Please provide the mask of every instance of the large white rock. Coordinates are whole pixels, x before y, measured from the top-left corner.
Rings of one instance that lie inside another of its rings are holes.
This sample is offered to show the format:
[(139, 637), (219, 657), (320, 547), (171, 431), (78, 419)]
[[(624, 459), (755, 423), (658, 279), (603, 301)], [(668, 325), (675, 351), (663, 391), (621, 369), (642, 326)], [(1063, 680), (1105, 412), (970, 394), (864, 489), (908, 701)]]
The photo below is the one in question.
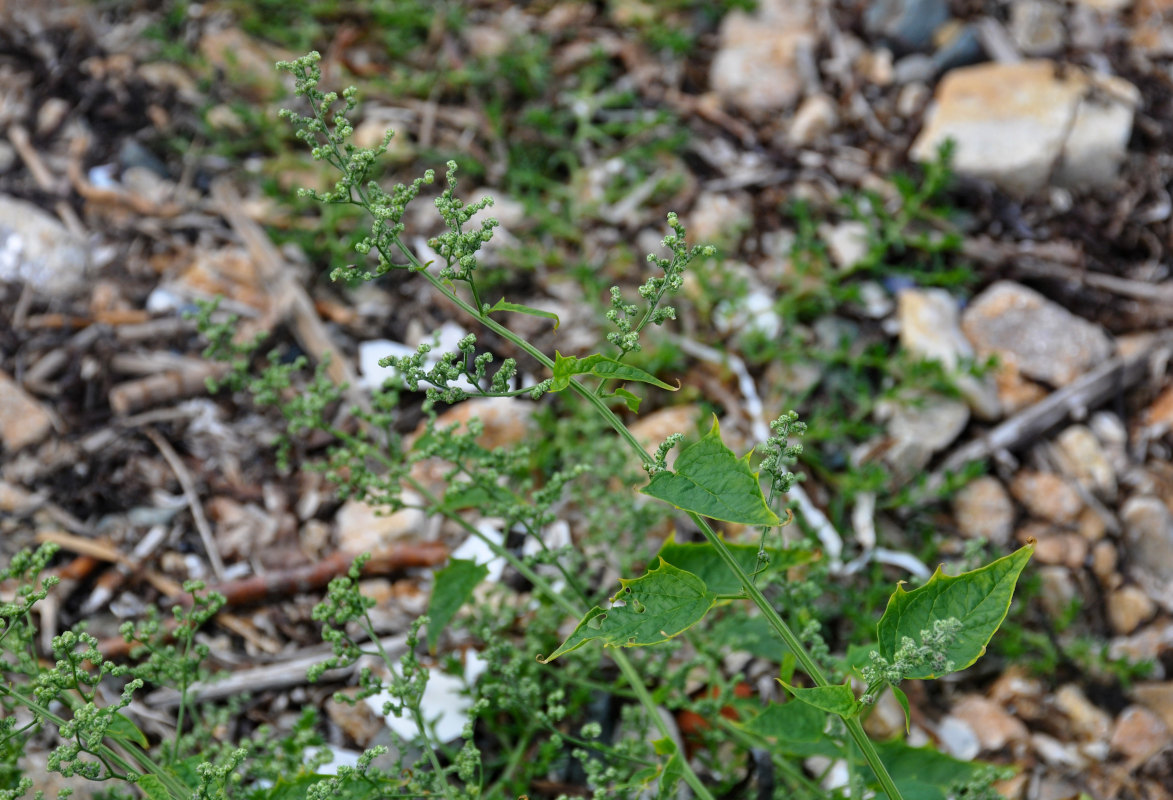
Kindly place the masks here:
[(940, 144), (950, 138), (956, 142), (953, 166), (961, 173), (991, 180), (1007, 191), (1019, 194), (1030, 194), (1052, 183), (1070, 188), (1111, 185), (1129, 140), (1133, 116), (1141, 95), (1135, 86), (1120, 78), (1087, 74), (1071, 67), (1060, 77), (1058, 65), (1046, 59), (1013, 63), (990, 63), (950, 71), (939, 84), (925, 127), (911, 149), (911, 157), (922, 162), (933, 159)]
[(765, 0), (752, 15), (741, 11), (733, 11), (724, 17), (720, 30), (720, 47), (711, 65), (710, 84), (720, 97), (743, 112), (755, 116), (792, 108), (802, 91), (803, 84), (799, 66), (799, 55), (803, 48), (813, 48), (816, 41), (813, 16), (808, 3), (801, 0)]
[(55, 218), (37, 206), (16, 198), (0, 195), (0, 281), (24, 282), (36, 290), (58, 297), (70, 296), (86, 286), (86, 271), (89, 264), (88, 250), (85, 242), (73, 234)]

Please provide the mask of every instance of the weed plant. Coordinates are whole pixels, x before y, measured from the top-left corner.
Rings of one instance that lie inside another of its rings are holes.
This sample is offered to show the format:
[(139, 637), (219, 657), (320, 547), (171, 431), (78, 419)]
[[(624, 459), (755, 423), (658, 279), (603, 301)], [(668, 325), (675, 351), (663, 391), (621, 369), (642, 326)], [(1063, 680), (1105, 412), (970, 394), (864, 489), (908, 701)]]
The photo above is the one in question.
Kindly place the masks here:
[[(196, 631), (214, 617), (223, 599), (190, 583), (191, 610), (178, 606), (172, 627), (155, 618), (122, 631), (137, 646), (129, 665), (104, 660), (85, 631), (68, 631), (39, 653), (32, 609), (52, 588), (50, 546), (18, 556), (0, 575), (12, 594), (0, 608), (1, 800), (15, 799), (36, 787), (10, 770), (16, 744), (42, 735), (55, 741), (50, 768), (115, 786), (109, 795), (171, 799), (564, 797), (583, 786), (594, 798), (668, 797), (933, 798), (989, 798), (996, 772), (902, 741), (872, 742), (861, 725), (882, 692), (891, 691), (908, 713), (903, 680), (934, 680), (974, 664), (1002, 622), (1031, 546), (954, 577), (939, 571), (916, 589), (895, 588), (867, 646), (833, 654), (813, 603), (830, 581), (813, 539), (784, 544), (779, 528), (793, 517), (788, 501), (805, 426), (790, 412), (772, 422), (770, 438), (740, 458), (723, 442), (716, 418), (646, 450), (625, 422), (639, 413), (643, 392), (676, 390), (637, 360), (650, 328), (672, 323), (687, 269), (714, 250), (687, 244), (684, 225), (669, 213), (662, 254), (648, 255), (652, 272), (633, 298), (612, 287), (599, 351), (579, 356), (545, 352), (505, 324), (520, 314), (559, 324), (555, 315), (495, 296), (481, 279), (479, 254), (498, 224), (469, 222), (493, 201), (461, 201), (452, 161), (435, 204), (446, 229), (427, 243), (438, 260), (425, 264), (404, 241), (406, 208), (436, 179), (433, 172), (386, 190), (374, 177), (391, 135), (373, 150), (352, 145), (355, 92), (323, 93), (317, 53), (278, 66), (291, 73), (309, 112), (283, 112), (315, 159), (339, 171), (330, 190), (301, 192), (320, 203), (364, 211), (370, 226), (355, 244), (359, 262), (333, 270), (335, 280), (366, 281), (394, 272), (424, 284), (473, 323), (546, 371), (531, 381), (511, 358), (501, 362), (470, 333), (453, 352), (433, 353), (426, 343), (412, 356), (385, 360), (399, 375), (373, 392), (369, 406), (340, 415), (343, 393), (319, 369), (306, 385), (293, 388), (305, 359), (285, 360), (277, 350), (252, 374), (259, 341), (241, 343), (212, 303), (200, 315), (210, 357), (232, 363), (220, 387), (281, 410), (288, 428), (278, 454), (284, 463), (312, 463), (349, 496), (390, 512), (416, 506), (465, 537), (476, 537), (507, 565), (505, 579), (488, 582), (485, 564), (455, 558), (435, 575), (428, 614), (411, 625), (401, 657), (385, 651), (359, 576), (365, 556), (333, 583), (313, 614), (334, 654), (310, 671), (310, 681), (341, 665), (359, 667), (358, 685), (338, 701), (380, 698), (384, 714), (409, 719), (416, 734), (367, 749), (356, 765), (327, 776), (312, 711), (281, 737), (264, 727), (234, 741), (216, 735), (225, 711), (194, 703), (193, 686), (210, 678)], [(515, 398), (536, 404), (546, 436), (508, 448), (485, 448), (477, 419), (460, 428), (438, 424), (441, 409), (473, 398)], [(429, 681), (460, 660), (445, 648), (459, 637), (492, 667), (470, 687), (469, 720), (456, 740), (440, 739), (424, 698)], [(176, 688), (181, 700), (171, 737), (148, 736), (134, 724), (132, 705), (143, 689)], [(734, 653), (768, 664), (768, 680), (756, 690), (727, 672)], [(423, 389), (424, 434), (408, 440), (400, 434), (404, 406)], [(305, 441), (308, 433), (328, 433), (335, 444), (315, 463)], [(446, 464), (439, 488), (422, 477), (416, 466)]]

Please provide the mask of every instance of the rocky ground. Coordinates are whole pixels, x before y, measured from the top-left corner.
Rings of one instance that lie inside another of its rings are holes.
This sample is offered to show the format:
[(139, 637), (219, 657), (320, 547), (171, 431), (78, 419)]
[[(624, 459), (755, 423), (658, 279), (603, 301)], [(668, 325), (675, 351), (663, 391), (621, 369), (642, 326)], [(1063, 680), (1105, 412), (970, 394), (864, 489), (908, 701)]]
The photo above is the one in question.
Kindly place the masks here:
[[(765, 0), (717, 20), (688, 6), (670, 14), (653, 2), (473, 4), (461, 26), (446, 27), (440, 16), (417, 32), (428, 47), (402, 64), (356, 19), (332, 19), (304, 33), (324, 53), (327, 80), (373, 84), (392, 72), (407, 86), (412, 70), (477, 68), (527, 36), (550, 42), (552, 96), (600, 127), (628, 117), (590, 101), (585, 75), (603, 58), (616, 91), (634, 93), (640, 111), (667, 109), (691, 136), (676, 154), (661, 152), (616, 195), (614, 176), (632, 168), (601, 138), (576, 140), (575, 196), (562, 210), (585, 226), (579, 257), (601, 266), (624, 241), (657, 241), (664, 209), (677, 209), (697, 240), (722, 242), (726, 271), (749, 287), (714, 324), (728, 352), (737, 355), (750, 330), (774, 335), (794, 322), (771, 304), (800, 283), (792, 249), (799, 227), (778, 209), (799, 198), (821, 213), (816, 234), (836, 275), (861, 274), (854, 299), (801, 322), (812, 351), (834, 336), (900, 348), (954, 372), (959, 394), (923, 394), (916, 405), (878, 402), (868, 418), (882, 432), (853, 444), (845, 460), (883, 465), (892, 491), (913, 485), (928, 493), (969, 461), (990, 467), (931, 513), (948, 553), (981, 536), (999, 553), (1034, 538), (1036, 586), (1022, 624), (1051, 644), (1051, 672), (1004, 657), (999, 674), (962, 683), (916, 720), (922, 734), (956, 756), (1018, 765), (1020, 776), (1001, 787), (1010, 798), (1173, 797), (1173, 381), (1173, 278), (1173, 4), (1165, 0)], [(200, 342), (179, 312), (197, 298), (220, 293), (257, 328), (281, 331), (314, 359), (332, 352), (334, 378), (372, 380), (370, 361), (453, 320), (399, 284), (346, 292), (310, 277), (346, 255), (298, 239), (299, 229), (321, 223), (263, 190), (322, 178), (261, 133), (284, 92), (270, 65), (294, 44), (248, 27), (238, 4), (69, 4), (47, 10), (0, 2), (0, 552), (4, 558), (35, 540), (56, 540), (77, 557), (77, 588), (46, 621), (50, 628), (104, 608), (120, 618), (190, 575), (230, 580), (369, 546), (396, 547), (397, 569), (443, 561), (420, 518), (375, 519), (354, 504), (338, 506), (317, 479), (277, 474), (259, 443), (272, 423), (208, 400)], [(512, 148), (546, 146), (522, 121), (499, 122), (490, 83), (476, 88), (373, 94), (357, 136), (370, 144), (389, 123), (402, 129), (391, 158), (406, 173), (438, 164), (436, 153), (467, 151), (484, 166), (469, 182), (497, 195), (505, 241), (530, 225)], [(873, 243), (867, 224), (838, 205), (841, 196), (871, 191), (875, 207), (901, 207), (889, 175), (932, 160), (947, 138), (955, 143), (949, 217), (925, 217), (919, 230), (977, 277), (964, 286), (858, 270)], [(730, 430), (750, 439), (767, 411), (826, 392), (825, 361), (742, 367), (719, 371), (693, 347), (695, 385), (722, 395)], [(856, 492), (837, 516), (834, 482), (813, 474), (801, 513), (849, 561), (888, 563), (897, 579), (924, 567), (885, 539), (913, 511), (875, 508), (876, 493)], [(543, 266), (515, 290), (562, 314), (561, 351), (595, 341), (575, 292)], [(232, 636), (275, 658), (300, 638), (308, 601), (293, 599), (277, 621), (238, 618)], [(415, 578), (383, 583), (402, 609), (389, 630), (419, 612), (424, 594)], [(694, 38), (677, 54), (646, 33), (665, 15)], [(868, 724), (880, 736), (901, 728), (899, 709), (883, 702)], [(700, 409), (675, 407), (652, 420), (670, 432)], [(1103, 643), (1099, 658), (1078, 659), (1077, 642)], [(131, 559), (156, 577), (103, 567)], [(999, 366), (982, 374), (965, 368), (992, 355)], [(1138, 677), (1110, 664), (1149, 663)], [(686, 338), (717, 344), (684, 324)], [(665, 193), (656, 181), (681, 178)]]

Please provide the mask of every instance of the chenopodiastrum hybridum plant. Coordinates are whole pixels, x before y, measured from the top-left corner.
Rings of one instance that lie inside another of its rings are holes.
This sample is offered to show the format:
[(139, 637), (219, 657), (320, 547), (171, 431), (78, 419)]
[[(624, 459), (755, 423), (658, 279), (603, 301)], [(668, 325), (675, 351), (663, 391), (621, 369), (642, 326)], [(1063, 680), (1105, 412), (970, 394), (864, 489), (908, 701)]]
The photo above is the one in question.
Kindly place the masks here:
[[(492, 354), (477, 354), (475, 335), (462, 341), (458, 352), (443, 354), (428, 367), (426, 345), (414, 356), (384, 361), (399, 370), (404, 388), (426, 387), (429, 404), (459, 402), (468, 398), (574, 393), (601, 417), (643, 465), (650, 479), (639, 491), (685, 512), (705, 540), (686, 560), (681, 550), (664, 551), (645, 575), (624, 579), (608, 604), (585, 608), (543, 579), (532, 582), (579, 623), (559, 648), (538, 658), (545, 665), (589, 646), (604, 646), (649, 713), (655, 706), (624, 650), (651, 646), (684, 634), (720, 604), (748, 601), (793, 656), (804, 679), (782, 681), (793, 700), (781, 706), (836, 716), (873, 776), (872, 784), (894, 799), (902, 796), (878, 751), (863, 730), (859, 715), (889, 686), (907, 711), (909, 704), (897, 685), (906, 678), (933, 679), (970, 666), (979, 658), (1007, 613), (1014, 587), (1033, 550), (1030, 545), (979, 569), (954, 577), (938, 572), (913, 591), (898, 587), (877, 627), (877, 647), (857, 673), (864, 687), (858, 694), (849, 678), (835, 684), (779, 610), (758, 587), (757, 576), (770, 566), (769, 532), (783, 523), (777, 510), (795, 477), (786, 469), (796, 452), (790, 438), (802, 429), (792, 414), (773, 422), (774, 436), (762, 445), (764, 456), (755, 472), (749, 453), (740, 458), (722, 442), (716, 419), (708, 433), (681, 451), (669, 470), (666, 456), (682, 437), (672, 436), (653, 453), (646, 451), (612, 407), (617, 402), (637, 412), (640, 399), (625, 386), (639, 384), (670, 391), (673, 387), (625, 361), (649, 325), (663, 325), (677, 314), (665, 301), (682, 287), (684, 270), (697, 256), (712, 256), (711, 248), (686, 245), (684, 225), (671, 213), (663, 245), (672, 256), (649, 255), (648, 260), (658, 272), (639, 288), (639, 301), (627, 301), (618, 286), (611, 289), (609, 351), (573, 357), (543, 352), (505, 325), (509, 314), (554, 315), (500, 298), (493, 304), (477, 287), (478, 250), (492, 238), (497, 222), (491, 218), (474, 227), (467, 223), (492, 202), (487, 198), (467, 205), (456, 197), (456, 164), (449, 161), (445, 188), (434, 203), (448, 229), (428, 242), (440, 262), (426, 265), (403, 240), (405, 208), (434, 177), (434, 173), (386, 192), (371, 176), (391, 134), (374, 150), (351, 145), (355, 90), (349, 89), (341, 96), (319, 90), (318, 54), (278, 65), (295, 77), (295, 92), (310, 105), (309, 115), (283, 111), (316, 159), (334, 165), (342, 175), (330, 192), (301, 191), (323, 203), (355, 205), (369, 214), (373, 225), (356, 249), (370, 261), (335, 270), (334, 278), (371, 279), (399, 269), (426, 283), (467, 318), (508, 343), (546, 369), (550, 376), (529, 386), (513, 387), (517, 365), (507, 359), (492, 377), (486, 373)], [(667, 797), (681, 779), (701, 798), (712, 796), (661, 724), (660, 792)], [(440, 578), (433, 589), (448, 618), (471, 594), (475, 581), (462, 573), (460, 580)], [(731, 545), (715, 532), (710, 520), (761, 528), (761, 545)], [(763, 473), (770, 489), (762, 491)]]
[[(427, 286), (471, 322), (523, 352), (548, 375), (524, 386), (515, 360), (500, 363), (469, 333), (452, 352), (434, 353), (426, 343), (412, 356), (384, 360), (399, 376), (373, 392), (368, 407), (352, 411), (359, 425), (340, 424), (337, 409), (344, 393), (319, 369), (306, 388), (292, 389), (302, 359), (284, 363), (274, 353), (259, 378), (248, 371), (259, 342), (235, 343), (233, 327), (206, 305), (200, 315), (210, 357), (233, 362), (221, 385), (282, 410), (290, 433), (278, 455), (284, 458), (296, 449), (298, 433), (324, 430), (336, 442), (320, 466), (343, 494), (391, 511), (416, 506), (480, 540), (532, 587), (544, 622), (574, 621), (561, 645), (510, 659), (508, 643), (485, 622), (484, 649), (518, 684), (501, 690), (533, 706), (542, 690), (529, 676), (565, 670), (630, 701), (621, 716), (640, 708), (655, 740), (648, 759), (633, 753), (631, 739), (603, 742), (598, 720), (568, 731), (563, 690), (547, 692), (498, 776), (488, 776), (471, 720), (455, 750), (437, 736), (424, 700), (432, 670), (419, 656), (420, 646), (435, 652), (444, 631), (474, 599), (489, 570), (472, 560), (454, 559), (435, 575), (427, 616), (412, 625), (402, 657), (385, 650), (372, 617), (374, 601), (359, 589), (364, 556), (345, 577), (336, 579), (314, 614), (335, 654), (310, 671), (315, 680), (329, 668), (380, 662), (383, 672), (362, 668), (357, 693), (339, 699), (381, 698), (384, 713), (408, 718), (418, 734), (399, 749), (392, 768), (377, 766), (386, 748), (373, 748), (335, 777), (316, 773), (321, 760), (303, 756), (312, 739), (303, 725), (282, 757), (251, 768), (265, 737), (204, 751), (197, 745), (190, 687), (204, 676), (194, 629), (214, 616), (221, 598), (197, 595), (169, 644), (157, 625), (125, 634), (148, 645), (146, 661), (125, 669), (101, 658), (91, 639), (72, 634), (55, 642), (57, 668), (46, 672), (38, 663), (30, 612), (52, 583), (36, 579), (53, 554), (23, 555), (0, 575), (19, 584), (15, 599), (0, 606), (0, 745), (47, 727), (65, 740), (55, 765), (95, 779), (122, 780), (152, 800), (206, 798), (504, 797), (507, 775), (538, 751), (544, 765), (571, 744), (595, 797), (678, 797), (682, 782), (697, 799), (714, 800), (717, 792), (661, 710), (670, 697), (645, 654), (686, 641), (702, 654), (706, 620), (716, 614), (742, 614), (778, 642), (784, 702), (739, 705), (737, 720), (719, 719), (719, 732), (746, 749), (764, 752), (782, 768), (776, 796), (925, 798), (978, 797), (989, 781), (970, 766), (933, 752), (869, 740), (860, 719), (889, 688), (908, 714), (902, 680), (938, 678), (973, 665), (1005, 618), (1016, 583), (1033, 552), (1030, 545), (971, 572), (949, 577), (939, 570), (917, 589), (897, 587), (876, 627), (876, 643), (864, 658), (833, 659), (811, 615), (786, 602), (787, 568), (818, 557), (811, 550), (776, 546), (777, 528), (792, 517), (786, 505), (803, 426), (792, 412), (772, 422), (770, 438), (740, 458), (724, 443), (715, 417), (706, 433), (668, 459), (684, 437), (674, 434), (650, 453), (614, 409), (638, 414), (640, 387), (672, 392), (676, 388), (630, 362), (648, 328), (676, 319), (669, 298), (681, 289), (688, 265), (713, 249), (687, 245), (684, 225), (670, 213), (663, 255), (647, 257), (654, 271), (631, 301), (612, 287), (605, 347), (582, 356), (546, 353), (505, 324), (516, 313), (559, 321), (553, 313), (489, 296), (478, 282), (478, 253), (493, 236), (496, 220), (469, 224), (492, 200), (466, 204), (457, 196), (456, 163), (448, 162), (445, 187), (434, 203), (447, 228), (427, 243), (439, 260), (425, 264), (404, 241), (406, 209), (435, 178), (434, 172), (386, 191), (373, 177), (391, 134), (373, 150), (352, 145), (355, 90), (338, 95), (320, 91), (319, 56), (315, 53), (277, 66), (291, 73), (310, 113), (283, 112), (316, 159), (337, 168), (341, 177), (328, 192), (302, 191), (322, 203), (353, 207), (369, 217), (369, 233), (358, 243), (359, 263), (333, 270), (333, 278), (355, 282), (400, 271)], [(586, 464), (561, 465), (535, 477), (525, 447), (489, 450), (479, 445), (476, 419), (463, 431), (436, 425), (435, 407), (477, 397), (551, 398), (571, 400), (610, 430), (648, 475), (640, 492), (685, 514), (702, 540), (665, 543), (643, 574), (622, 578), (615, 594), (601, 601), (588, 582), (589, 560), (572, 542), (549, 546), (542, 533), (554, 523), (564, 490), (590, 469)], [(177, 688), (181, 710), (173, 740), (155, 746), (128, 718), (127, 708), (142, 684)], [(426, 432), (409, 443), (395, 431), (402, 393), (425, 391)], [(845, 788), (825, 790), (795, 763), (815, 755), (844, 762), (851, 777)], [(528, 555), (486, 534), (469, 509), (536, 543)], [(424, 460), (451, 465), (441, 492), (421, 481), (411, 468)], [(728, 542), (714, 530), (714, 521), (760, 529), (756, 544)], [(592, 676), (604, 651), (624, 686)], [(102, 704), (94, 685), (117, 681), (120, 699)], [(483, 696), (470, 709), (474, 719), (492, 712)], [(0, 789), (0, 800), (19, 797), (30, 785)]]

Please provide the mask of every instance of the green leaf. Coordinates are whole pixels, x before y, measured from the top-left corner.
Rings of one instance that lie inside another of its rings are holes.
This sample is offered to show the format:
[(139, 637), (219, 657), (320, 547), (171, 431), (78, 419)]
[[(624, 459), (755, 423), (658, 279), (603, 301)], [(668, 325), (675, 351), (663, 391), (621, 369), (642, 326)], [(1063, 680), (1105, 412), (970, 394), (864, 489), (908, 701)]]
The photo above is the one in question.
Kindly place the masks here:
[(711, 637), (712, 643), (723, 651), (743, 651), (778, 664), (784, 663), (788, 656), (793, 660), (793, 655), (768, 622), (763, 615), (749, 616), (745, 609), (739, 609), (737, 613), (727, 614), (708, 628), (707, 635)]
[(120, 713), (116, 713), (111, 716), (110, 722), (106, 732), (107, 736), (123, 741), (133, 742), (145, 749), (149, 748), (149, 741), (143, 732), (128, 718)]
[[(333, 777), (329, 775), (301, 773), (291, 779), (283, 776), (261, 796), (265, 800), (304, 800), (310, 788)], [(374, 796), (379, 796), (391, 790), (391, 782), (381, 780), (377, 782), (384, 785), (372, 787), (372, 779), (368, 777), (363, 779), (349, 780), (342, 780), (331, 796), (334, 800), (360, 800)]]
[(906, 722), (906, 734), (910, 733), (910, 706), (906, 693), (897, 686), (889, 685), (892, 691), (899, 704), (903, 710)]
[(833, 685), (822, 687), (797, 688), (779, 679), (780, 683), (798, 700), (819, 709), (845, 718), (857, 715), (862, 707), (856, 699), (849, 682), (842, 685)]
[(776, 526), (782, 522), (767, 504), (761, 489), (757, 472), (752, 471), (749, 463), (750, 453), (739, 459), (720, 439), (719, 426), (715, 416), (713, 426), (708, 434), (682, 451), (676, 459), (674, 471), (660, 471), (641, 491), (671, 504), (680, 509), (718, 520), (756, 526)]
[(554, 330), (556, 331), (560, 324), (559, 317), (555, 313), (519, 304), (508, 302), (502, 298), (495, 305), (488, 309), (487, 313), (492, 313), (500, 311), (506, 311), (522, 313), (527, 315), (551, 319), (554, 321)]
[(435, 582), (429, 603), (428, 614), (429, 619), (427, 637), (429, 650), (434, 652), (441, 633), (452, 618), (471, 596), (476, 587), (488, 573), (488, 567), (469, 560), (451, 559), (449, 565), (435, 573)]
[[(721, 595), (740, 593), (742, 585), (732, 571), (719, 558), (715, 547), (711, 542), (691, 543), (675, 543), (673, 532), (659, 551), (660, 559), (702, 578), (710, 592)], [(815, 555), (809, 551), (797, 549), (785, 550), (774, 548), (765, 548), (770, 560), (764, 571), (772, 571), (810, 562)], [(726, 544), (726, 547), (747, 574), (752, 575), (759, 570), (757, 555), (759, 547), (752, 544)]]
[[(955, 617), (962, 623), (962, 629), (946, 651), (946, 657), (953, 662), (953, 671), (969, 668), (985, 651), (986, 646), (1005, 618), (1019, 577), (1033, 553), (1033, 545), (1027, 545), (1015, 552), (978, 569), (954, 577), (943, 574), (940, 566), (926, 584), (908, 592), (901, 586), (894, 592), (877, 627), (880, 653), (891, 661), (905, 636), (919, 642), (922, 631), (931, 629), (934, 621)], [(930, 666), (907, 673), (907, 678), (938, 678)]]
[(617, 388), (606, 397), (611, 398), (618, 398), (623, 400), (629, 411), (633, 413), (638, 413), (639, 407), (642, 401), (642, 399), (628, 390), (621, 388)]
[(562, 356), (557, 350), (550, 391), (558, 392), (567, 388), (574, 375), (588, 374), (607, 380), (635, 381), (649, 384), (672, 391), (678, 390), (680, 386), (674, 387), (659, 380), (646, 371), (600, 354), (591, 355), (581, 359), (573, 356)]
[(987, 765), (977, 761), (966, 762), (958, 760), (931, 747), (912, 747), (899, 738), (875, 744), (879, 755), (905, 798), (937, 798), (944, 800), (947, 790), (956, 785), (970, 780)]
[(836, 744), (824, 734), (827, 717), (826, 712), (802, 702), (791, 701), (784, 703), (772, 703), (760, 714), (740, 726), (749, 733), (767, 740), (776, 751), (791, 756), (804, 757), (812, 755), (835, 755), (839, 753)]
[(658, 772), (659, 781), (656, 790), (655, 800), (670, 800), (677, 796), (677, 791), (680, 781), (683, 777), (683, 768), (678, 750), (674, 742), (668, 738), (663, 738), (653, 742), (655, 752), (659, 755), (670, 755), (667, 761)]
[(146, 797), (150, 800), (172, 800), (171, 796), (162, 780), (157, 775), (151, 774), (146, 774), (139, 777), (136, 784)]
[(605, 646), (645, 646), (668, 640), (699, 622), (715, 604), (717, 599), (700, 578), (661, 560), (657, 568), (636, 579), (621, 579), (621, 588), (611, 600), (613, 605), (607, 611), (596, 606), (587, 613), (567, 640), (549, 656), (537, 660), (547, 663), (596, 639), (601, 640)]

